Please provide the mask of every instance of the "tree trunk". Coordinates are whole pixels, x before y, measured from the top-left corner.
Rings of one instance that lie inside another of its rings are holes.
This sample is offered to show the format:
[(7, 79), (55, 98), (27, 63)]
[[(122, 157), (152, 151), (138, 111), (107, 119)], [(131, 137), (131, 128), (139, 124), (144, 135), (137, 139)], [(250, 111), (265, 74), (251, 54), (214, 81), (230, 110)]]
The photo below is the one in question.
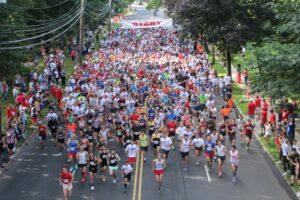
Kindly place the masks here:
[(215, 64), (215, 48), (213, 44), (212, 47), (212, 64)]
[(231, 75), (231, 53), (229, 49), (226, 50), (226, 54), (227, 68), (227, 73), (231, 78), (232, 73)]

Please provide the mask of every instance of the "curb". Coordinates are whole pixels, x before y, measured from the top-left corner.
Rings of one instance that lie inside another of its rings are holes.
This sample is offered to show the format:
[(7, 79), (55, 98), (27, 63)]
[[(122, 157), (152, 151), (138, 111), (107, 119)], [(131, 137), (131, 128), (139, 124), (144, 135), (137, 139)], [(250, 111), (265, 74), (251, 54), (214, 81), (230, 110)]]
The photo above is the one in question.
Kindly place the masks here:
[[(30, 135), (28, 135), (30, 136), (26, 138), (22, 145), (18, 148), (17, 149), (14, 155), (15, 158), (19, 153), (20, 151), (21, 150), (25, 147), (23, 146), (27, 146), (29, 143), (29, 141), (33, 136), (36, 130), (36, 128), (33, 128), (33, 129)], [(0, 170), (0, 176), (4, 173), (11, 163), (11, 162), (15, 161), (10, 159), (7, 163), (5, 167), (1, 169)]]
[[(261, 141), (262, 141), (257, 132), (254, 132), (255, 140), (256, 138), (256, 143), (259, 148), (260, 151), (263, 151), (264, 155), (263, 155), (269, 165), (269, 166), (273, 172), (279, 183), (287, 193), (290, 198), (294, 200), (298, 200), (299, 199), (296, 195), (296, 193), (291, 187), (289, 184), (287, 179), (283, 176), (281, 171), (279, 167), (276, 165), (275, 161), (272, 156), (267, 149), (262, 143)], [(247, 116), (243, 115), (241, 110), (237, 105), (234, 100), (235, 109), (237, 110), (240, 115), (242, 115), (246, 120)]]

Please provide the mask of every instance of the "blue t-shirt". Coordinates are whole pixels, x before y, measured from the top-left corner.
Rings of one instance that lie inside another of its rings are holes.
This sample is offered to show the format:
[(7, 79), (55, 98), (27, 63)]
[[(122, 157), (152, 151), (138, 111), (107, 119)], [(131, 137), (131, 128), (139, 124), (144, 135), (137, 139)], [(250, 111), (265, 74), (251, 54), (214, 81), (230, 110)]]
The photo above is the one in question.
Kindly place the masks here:
[(210, 142), (206, 141), (205, 142), (205, 151), (208, 152), (212, 152), (215, 147), (215, 142), (214, 144), (211, 140)]

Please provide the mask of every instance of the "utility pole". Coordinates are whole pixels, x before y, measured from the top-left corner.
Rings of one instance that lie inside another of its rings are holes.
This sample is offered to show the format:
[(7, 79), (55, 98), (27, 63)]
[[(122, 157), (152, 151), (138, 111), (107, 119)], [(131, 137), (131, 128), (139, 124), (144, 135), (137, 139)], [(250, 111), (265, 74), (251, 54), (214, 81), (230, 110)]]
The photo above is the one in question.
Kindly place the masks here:
[(112, 0), (110, 0), (110, 4), (109, 13), (109, 34), (111, 31), (111, 24), (112, 10)]
[(82, 65), (82, 61), (83, 45), (83, 40), (84, 24), (84, 0), (81, 0), (81, 7), (80, 22), (80, 35), (79, 50), (78, 61), (80, 65)]

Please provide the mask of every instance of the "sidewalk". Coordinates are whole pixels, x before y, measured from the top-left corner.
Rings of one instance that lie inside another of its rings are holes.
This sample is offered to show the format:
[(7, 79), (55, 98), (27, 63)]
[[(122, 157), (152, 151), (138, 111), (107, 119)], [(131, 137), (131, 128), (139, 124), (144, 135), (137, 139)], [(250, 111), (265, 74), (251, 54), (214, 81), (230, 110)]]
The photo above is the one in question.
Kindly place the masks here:
[[(290, 177), (285, 174), (284, 173), (281, 162), (278, 162), (278, 153), (275, 147), (275, 150), (270, 148), (275, 142), (271, 140), (275, 140), (273, 137), (268, 140), (265, 139), (260, 136), (260, 131), (261, 133), (260, 126), (260, 121), (255, 120), (256, 124), (254, 133), (255, 133), (256, 138), (259, 142), (265, 151), (269, 156), (278, 170), (279, 170), (283, 177), (286, 182), (287, 186), (291, 188), (295, 194), (299, 191), (297, 184), (294, 184), (294, 187), (290, 186)], [(244, 93), (243, 96), (245, 100), (247, 99), (246, 95), (246, 91), (248, 90), (252, 91), (251, 90), (247, 85), (243, 84), (244, 83), (239, 84), (236, 82), (237, 76), (237, 71), (233, 66), (232, 69), (232, 79), (234, 82), (234, 84), (238, 86), (242, 91)], [(237, 108), (240, 114), (242, 114), (246, 119), (246, 114), (242, 112), (242, 111), (237, 104), (240, 104), (236, 102), (235, 103)], [(300, 140), (300, 135), (298, 131), (296, 131), (295, 138), (298, 141), (298, 145)], [(300, 128), (300, 121), (298, 118), (296, 121), (296, 127)], [(250, 98), (251, 99), (255, 100), (256, 96), (256, 95), (251, 93)], [(276, 120), (278, 120), (278, 115), (276, 112)], [(268, 116), (269, 117), (270, 116), (270, 112), (269, 111)], [(249, 102), (245, 102), (246, 105)]]

